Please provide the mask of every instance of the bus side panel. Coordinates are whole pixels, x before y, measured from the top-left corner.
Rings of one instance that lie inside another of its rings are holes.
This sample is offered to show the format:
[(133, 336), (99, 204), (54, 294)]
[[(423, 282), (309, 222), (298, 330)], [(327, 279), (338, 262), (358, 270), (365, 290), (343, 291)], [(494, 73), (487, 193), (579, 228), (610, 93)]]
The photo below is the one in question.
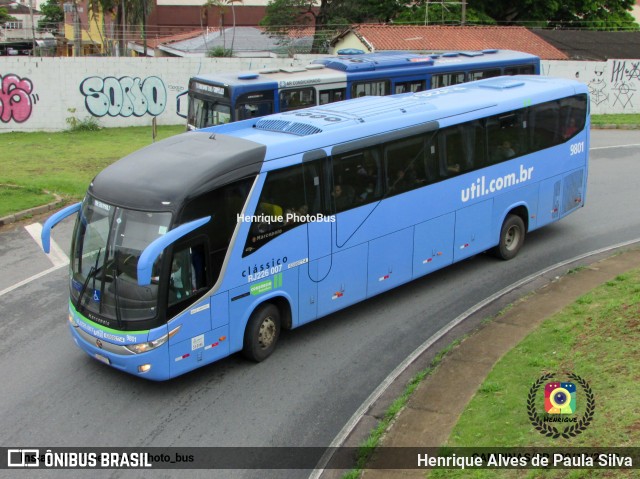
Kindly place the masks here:
[(288, 269), (285, 265), (281, 272), (269, 275), (263, 278), (234, 289), (229, 292), (230, 342), (231, 353), (241, 350), (243, 346), (245, 329), (252, 312), (261, 304), (276, 296), (286, 298), (291, 308), (294, 325), (297, 319), (296, 314), (298, 307), (297, 299), (298, 295), (298, 268)]
[[(204, 300), (199, 301), (194, 304), (186, 311), (178, 315), (168, 323), (169, 332), (180, 326), (179, 330), (169, 341), (171, 345), (196, 336), (212, 329), (212, 325), (211, 321), (213, 309), (210, 296)], [(226, 322), (221, 322), (215, 326), (223, 326)]]
[(395, 233), (373, 240), (369, 243), (367, 295), (369, 297), (392, 288), (410, 280), (412, 275), (413, 228), (407, 228)]
[(493, 200), (487, 200), (461, 209), (456, 212), (455, 239), (454, 244), (454, 261), (458, 261), (481, 252), (496, 244), (494, 240), (498, 235), (492, 234), (492, 224)]
[(299, 276), (298, 318), (297, 323), (294, 316), (294, 326), (298, 326), (316, 319), (318, 314), (317, 302), (318, 282), (311, 279), (317, 277), (318, 260), (313, 262), (304, 264), (297, 268)]
[(330, 263), (329, 273), (318, 285), (318, 316), (320, 317), (360, 301), (366, 297), (366, 265), (368, 253), (368, 244), (364, 243), (360, 245), (334, 253), (332, 257), (326, 257), (316, 261), (320, 270), (326, 271)]
[(230, 342), (228, 338), (229, 333), (228, 326), (224, 326), (192, 338), (169, 346), (169, 365), (171, 377), (175, 377), (189, 371), (228, 356), (230, 348)]
[(415, 226), (414, 239), (413, 278), (418, 277), (429, 273), (452, 263), (453, 261), (453, 245), (454, 239), (455, 217), (455, 213), (450, 213), (419, 224)]
[(584, 199), (584, 194), (585, 174), (584, 169), (579, 169), (565, 175), (563, 179), (563, 186), (561, 212), (562, 216), (570, 213), (575, 209), (583, 205)]
[(512, 191), (508, 191), (499, 195), (494, 198), (494, 209), (495, 213), (493, 222), (494, 242), (497, 246), (499, 239), (499, 233), (503, 223), (509, 211), (519, 206), (523, 206), (527, 209), (528, 217), (528, 232), (537, 228), (538, 216), (538, 206), (539, 184), (532, 184)]
[(540, 182), (538, 207), (537, 226), (540, 227), (550, 223), (559, 219), (561, 194), (561, 176), (556, 176)]

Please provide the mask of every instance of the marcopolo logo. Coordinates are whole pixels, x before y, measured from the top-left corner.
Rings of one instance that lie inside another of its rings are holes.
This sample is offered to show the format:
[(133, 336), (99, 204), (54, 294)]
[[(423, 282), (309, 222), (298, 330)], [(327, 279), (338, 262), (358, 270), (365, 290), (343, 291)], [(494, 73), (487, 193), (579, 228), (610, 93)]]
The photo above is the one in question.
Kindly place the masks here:
[[(595, 408), (595, 402), (592, 390), (587, 382), (579, 376), (573, 373), (568, 373), (567, 377), (574, 382), (547, 381), (555, 377), (554, 373), (548, 373), (539, 378), (532, 386), (529, 392), (527, 403), (528, 416), (532, 424), (541, 434), (555, 439), (561, 436), (565, 438), (574, 437), (583, 432), (592, 421)], [(539, 390), (544, 383), (544, 406), (545, 414), (538, 414), (536, 403), (539, 396)], [(561, 431), (552, 423), (563, 423), (567, 426)], [(584, 399), (584, 411), (580, 416), (578, 407)], [(582, 390), (579, 403), (578, 399), (577, 383)]]

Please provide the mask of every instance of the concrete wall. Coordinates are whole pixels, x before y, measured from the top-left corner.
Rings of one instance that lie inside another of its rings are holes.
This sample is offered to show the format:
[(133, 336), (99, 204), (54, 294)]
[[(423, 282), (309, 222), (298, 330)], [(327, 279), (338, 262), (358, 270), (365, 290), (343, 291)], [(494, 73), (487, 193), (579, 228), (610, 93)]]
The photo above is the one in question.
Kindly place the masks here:
[[(144, 58), (76, 57), (40, 58), (22, 57), (0, 57), (0, 132), (17, 131), (62, 130), (68, 128), (66, 119), (72, 116), (82, 119), (92, 116), (97, 118), (101, 126), (108, 127), (142, 126), (150, 125), (153, 117), (157, 117), (158, 124), (180, 124), (186, 122), (176, 114), (176, 96), (187, 88), (189, 78), (199, 73), (250, 70), (256, 71), (265, 68), (286, 67), (308, 64), (312, 56), (307, 55), (289, 59), (262, 58), (230, 59), (202, 58)], [(182, 102), (182, 111), (186, 111), (186, 102)]]
[(609, 114), (640, 113), (640, 59), (628, 60), (609, 60), (605, 62), (587, 61), (542, 61), (542, 71), (543, 75), (575, 79), (589, 86), (591, 101), (591, 114)]
[[(81, 120), (91, 116), (98, 118), (101, 127), (149, 126), (153, 117), (157, 118), (158, 124), (181, 124), (185, 121), (176, 115), (176, 96), (186, 89), (189, 77), (199, 73), (250, 70), (307, 64), (313, 56), (305, 55), (290, 59), (256, 58), (233, 59), (199, 58), (106, 58), (102, 57), (56, 58), (0, 57), (0, 132), (17, 131), (62, 130), (68, 128), (66, 119), (73, 116)], [(592, 95), (592, 113), (640, 113), (640, 60), (610, 60), (606, 62), (543, 61), (543, 74), (576, 79), (589, 85)], [(185, 101), (181, 109), (185, 112)]]

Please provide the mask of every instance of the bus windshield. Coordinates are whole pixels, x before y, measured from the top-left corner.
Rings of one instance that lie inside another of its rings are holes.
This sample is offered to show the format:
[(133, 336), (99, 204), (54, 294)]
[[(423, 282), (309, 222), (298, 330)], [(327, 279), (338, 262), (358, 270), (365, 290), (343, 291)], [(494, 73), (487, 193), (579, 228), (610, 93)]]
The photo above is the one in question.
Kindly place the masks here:
[(87, 195), (74, 234), (70, 260), (71, 268), (71, 300), (77, 310), (82, 311), (95, 321), (108, 326), (116, 325), (123, 329), (128, 329), (125, 323), (153, 319), (157, 316), (159, 259), (151, 275), (155, 280), (148, 286), (139, 286), (137, 282), (137, 264), (142, 251), (154, 240), (168, 231), (172, 215), (167, 212), (147, 212), (131, 210), (107, 204)]
[(222, 124), (231, 122), (231, 108), (230, 104), (224, 103), (217, 101), (207, 101), (197, 97), (193, 97), (190, 102), (188, 123), (196, 128), (200, 128)]

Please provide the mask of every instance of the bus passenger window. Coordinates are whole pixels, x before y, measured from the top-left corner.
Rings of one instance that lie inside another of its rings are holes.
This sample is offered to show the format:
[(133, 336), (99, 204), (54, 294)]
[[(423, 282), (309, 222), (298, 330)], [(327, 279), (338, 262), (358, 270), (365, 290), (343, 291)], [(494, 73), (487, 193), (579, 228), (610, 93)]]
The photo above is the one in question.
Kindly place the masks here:
[(335, 102), (344, 100), (346, 96), (346, 88), (341, 88), (338, 89), (323, 90), (319, 92), (319, 104), (322, 105)]
[(244, 249), (243, 256), (247, 256), (283, 233), (299, 225), (306, 223), (310, 215), (321, 214), (321, 200), (316, 198), (321, 192), (319, 177), (312, 177), (306, 178), (303, 174), (303, 165), (296, 165), (283, 169), (268, 172), (259, 199), (257, 208), (253, 215), (252, 222)]
[(537, 151), (554, 146), (560, 143), (564, 140), (560, 134), (560, 108), (558, 102), (552, 101), (533, 106), (530, 110), (530, 117), (531, 129), (530, 138), (532, 147), (531, 151)]
[(440, 130), (438, 140), (441, 151), (441, 164), (440, 175), (444, 178), (456, 175), (469, 170), (467, 158), (467, 148), (465, 142), (464, 128), (460, 125), (450, 127)]
[(455, 73), (433, 74), (431, 80), (431, 88), (437, 88), (455, 85), (465, 82), (465, 76), (464, 72), (453, 72)]
[(382, 196), (382, 189), (380, 171), (380, 161), (378, 151), (375, 147), (333, 156), (333, 180), (332, 199), (335, 212), (340, 212), (375, 201)]
[(385, 148), (385, 165), (387, 176), (387, 187), (389, 195), (395, 195), (425, 185), (427, 181), (425, 169), (425, 137), (421, 135), (389, 143)]
[(365, 96), (384, 96), (390, 94), (390, 84), (389, 80), (374, 80), (376, 81), (358, 82), (353, 83), (351, 90), (351, 98), (357, 98)]
[(413, 93), (425, 90), (425, 80), (413, 80), (415, 81), (399, 82), (395, 84), (395, 89), (394, 94), (406, 93)]
[(515, 65), (517, 66), (507, 67), (504, 70), (504, 75), (529, 75), (534, 74), (534, 65)]
[(474, 71), (469, 73), (468, 81), (472, 81), (489, 78), (499, 76), (501, 75), (500, 69), (494, 69), (490, 70), (482, 70)]
[(526, 123), (523, 110), (518, 110), (487, 118), (486, 125), (489, 153), (489, 164), (493, 164), (513, 158), (527, 153), (526, 138), (525, 134), (526, 130)]
[(585, 95), (578, 95), (576, 96), (567, 98), (560, 100), (560, 111), (561, 113), (560, 126), (562, 130), (562, 139), (565, 141), (571, 138), (583, 130), (585, 124), (587, 107)]
[(315, 89), (311, 87), (312, 88), (306, 88), (291, 90), (287, 90), (280, 92), (279, 99), (280, 97), (280, 111), (284, 112), (294, 110), (316, 105), (315, 96)]

